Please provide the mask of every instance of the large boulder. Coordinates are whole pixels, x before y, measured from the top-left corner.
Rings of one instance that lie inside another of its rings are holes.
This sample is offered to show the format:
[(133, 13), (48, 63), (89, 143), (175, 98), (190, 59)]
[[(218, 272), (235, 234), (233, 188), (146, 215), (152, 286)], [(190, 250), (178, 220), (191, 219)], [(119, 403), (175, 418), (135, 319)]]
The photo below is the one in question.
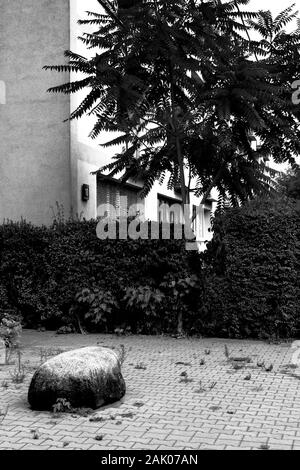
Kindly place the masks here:
[(32, 408), (36, 410), (51, 410), (57, 399), (65, 399), (70, 403), (72, 407), (85, 407), (95, 409), (101, 406), (117, 401), (124, 396), (126, 389), (125, 382), (122, 376), (119, 360), (115, 352), (107, 348), (101, 347), (86, 347), (84, 348), (65, 352), (54, 357), (47, 361), (38, 368), (33, 377), (28, 392), (28, 401)]

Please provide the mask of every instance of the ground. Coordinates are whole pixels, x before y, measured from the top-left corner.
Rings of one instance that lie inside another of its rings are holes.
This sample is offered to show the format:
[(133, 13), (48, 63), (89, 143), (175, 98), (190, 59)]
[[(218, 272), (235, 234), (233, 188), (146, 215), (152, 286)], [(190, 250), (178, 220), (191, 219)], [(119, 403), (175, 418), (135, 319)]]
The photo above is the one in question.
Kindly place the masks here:
[[(22, 362), (26, 379), (21, 383), (16, 383), (17, 363), (7, 366), (3, 364), (4, 350), (0, 350), (2, 354), (0, 369), (0, 449), (67, 449), (125, 450), (130, 449), (185, 450), (222, 449), (300, 449), (300, 368), (291, 365), (292, 352), (291, 343), (271, 344), (259, 341), (207, 339), (177, 339), (168, 337), (95, 335), (57, 335), (53, 332), (36, 332), (26, 330), (22, 336)], [(111, 406), (105, 407), (85, 416), (78, 414), (55, 414), (30, 410), (27, 400), (27, 391), (33, 372), (39, 364), (50, 356), (66, 350), (97, 344), (119, 349), (122, 343), (125, 348), (125, 358), (122, 371), (127, 385), (127, 393), (121, 401)], [(240, 360), (247, 357), (249, 362)]]

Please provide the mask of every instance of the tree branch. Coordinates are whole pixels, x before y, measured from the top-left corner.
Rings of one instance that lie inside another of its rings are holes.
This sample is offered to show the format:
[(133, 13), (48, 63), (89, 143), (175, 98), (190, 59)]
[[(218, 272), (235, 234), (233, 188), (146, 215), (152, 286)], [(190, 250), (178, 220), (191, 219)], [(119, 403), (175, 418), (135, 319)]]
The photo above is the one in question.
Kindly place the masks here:
[(124, 28), (124, 25), (120, 20), (116, 14), (112, 11), (111, 6), (110, 4), (108, 7), (108, 1), (106, 0), (97, 0), (98, 2), (109, 16), (116, 21), (117, 24), (123, 28)]

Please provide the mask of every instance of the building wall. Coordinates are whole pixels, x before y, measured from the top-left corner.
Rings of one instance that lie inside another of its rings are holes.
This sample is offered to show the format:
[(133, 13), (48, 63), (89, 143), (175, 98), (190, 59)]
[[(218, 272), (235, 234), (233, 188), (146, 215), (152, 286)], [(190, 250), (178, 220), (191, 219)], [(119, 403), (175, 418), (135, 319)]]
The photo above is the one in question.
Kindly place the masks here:
[(68, 76), (42, 70), (45, 64), (59, 64), (64, 62), (63, 51), (69, 48), (69, 0), (0, 0), (0, 42), (1, 46), (0, 63), (1, 98), (0, 103), (0, 222), (5, 218), (17, 220), (23, 217), (36, 224), (49, 224), (52, 220), (51, 206), (55, 207), (56, 201), (63, 205), (66, 213), (71, 209), (70, 193), (70, 125), (61, 121), (69, 116), (69, 96), (46, 94), (48, 87), (68, 81)]
[[(0, 40), (3, 45), (0, 57), (0, 220), (7, 218), (20, 221), (21, 216), (36, 224), (52, 223), (56, 202), (63, 206), (66, 217), (71, 212), (87, 219), (96, 218), (98, 213), (97, 200), (97, 178), (92, 173), (111, 160), (113, 154), (121, 149), (115, 147), (106, 149), (99, 145), (116, 136), (103, 133), (95, 142), (88, 137), (93, 125), (93, 119), (85, 116), (82, 120), (62, 123), (85, 96), (86, 90), (71, 96), (46, 94), (48, 87), (82, 78), (76, 74), (66, 75), (42, 70), (45, 64), (60, 64), (65, 62), (63, 55), (64, 49), (70, 49), (85, 56), (88, 52), (77, 37), (87, 30), (87, 26), (79, 27), (77, 21), (86, 16), (86, 10), (99, 11), (98, 0), (51, 0), (15, 0), (0, 0), (1, 11), (0, 20)], [(157, 220), (158, 210), (158, 194), (180, 201), (180, 196), (167, 188), (167, 178), (164, 184), (155, 183), (150, 193), (144, 201), (144, 214), (146, 219)], [(90, 191), (89, 201), (84, 202), (81, 198), (81, 186), (88, 183)], [(199, 205), (199, 199), (192, 196), (192, 204)]]

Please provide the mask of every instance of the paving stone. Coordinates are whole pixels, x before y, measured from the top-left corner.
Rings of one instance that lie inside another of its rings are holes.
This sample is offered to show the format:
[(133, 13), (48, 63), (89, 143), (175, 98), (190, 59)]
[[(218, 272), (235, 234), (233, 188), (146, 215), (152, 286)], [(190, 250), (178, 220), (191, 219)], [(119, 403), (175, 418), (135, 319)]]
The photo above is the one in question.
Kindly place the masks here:
[[(111, 335), (85, 335), (55, 336), (50, 332), (33, 332), (28, 330), (23, 333), (23, 358), (30, 366), (39, 364), (39, 347), (71, 349), (94, 344), (101, 340), (101, 345), (118, 348), (123, 343), (127, 354), (123, 369), (123, 374), (127, 384), (127, 393), (121, 402), (96, 411), (92, 416), (102, 416), (106, 421), (95, 423), (84, 417), (63, 414), (61, 418), (53, 417), (52, 413), (34, 412), (29, 409), (27, 402), (27, 391), (31, 374), (17, 390), (13, 385), (0, 394), (0, 413), (8, 407), (8, 412), (0, 425), (0, 449), (33, 449), (66, 450), (105, 449), (116, 450), (139, 449), (151, 450), (244, 449), (257, 449), (266, 444), (275, 449), (300, 449), (300, 388), (297, 380), (280, 372), (283, 365), (290, 363), (292, 351), (288, 344), (275, 345), (257, 341), (202, 339), (176, 339), (164, 337), (138, 336), (119, 337)], [(233, 355), (248, 355), (253, 357), (253, 363), (248, 365), (253, 378), (248, 382), (243, 381), (248, 368), (229, 374), (231, 368), (224, 356), (225, 343)], [(253, 368), (259, 359), (274, 364), (274, 373), (267, 373)], [(180, 375), (185, 370), (194, 380), (190, 384), (179, 383)], [(0, 384), (15, 366), (9, 366), (0, 370)], [(206, 348), (211, 350), (204, 367), (199, 364)], [(134, 368), (138, 361), (147, 364), (147, 369), (142, 371)], [(40, 439), (34, 441), (31, 430), (37, 430)], [(196, 394), (200, 379), (205, 391)], [(95, 435), (104, 435), (103, 441), (95, 441)], [(190, 366), (176, 365), (176, 361), (190, 363)], [(212, 382), (217, 382), (213, 390), (208, 389)], [(131, 413), (131, 417), (121, 415)], [(134, 406), (140, 403), (144, 406)]]

